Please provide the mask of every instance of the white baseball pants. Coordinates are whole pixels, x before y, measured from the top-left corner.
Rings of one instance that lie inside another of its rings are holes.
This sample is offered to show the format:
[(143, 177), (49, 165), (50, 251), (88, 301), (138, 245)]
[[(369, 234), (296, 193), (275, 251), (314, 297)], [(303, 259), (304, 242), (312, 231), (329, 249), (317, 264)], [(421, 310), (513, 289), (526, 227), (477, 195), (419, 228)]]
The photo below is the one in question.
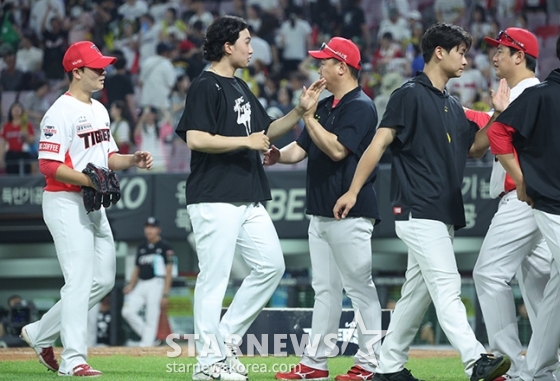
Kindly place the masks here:
[(490, 351), (511, 357), (512, 365), (508, 373), (512, 378), (519, 378), (523, 362), (522, 345), (519, 339), (516, 308), (510, 283), (516, 273), (533, 330), (535, 329), (535, 321), (542, 298), (545, 287), (550, 277), (550, 268), (551, 254), (534, 218), (533, 211), (527, 204), (518, 200), (516, 191), (511, 191), (502, 198), (483, 242), (473, 273), (477, 293), (487, 329)]
[(460, 354), (466, 373), (470, 376), (474, 363), (486, 350), (477, 340), (468, 322), (465, 307), (461, 300), (461, 279), (457, 268), (453, 245), (454, 227), (435, 220), (417, 219), (411, 217), (408, 221), (396, 221), (396, 234), (408, 247), (408, 263), (400, 298), (397, 303), (388, 328), (389, 332), (381, 348), (379, 373), (391, 373), (401, 371), (408, 360), (409, 348), (420, 326), (422, 319), (432, 299), (434, 304), (438, 320), (444, 332), (452, 345)]
[[(372, 276), (372, 261), (371, 238), (374, 227), (372, 220), (365, 218), (348, 218), (338, 221), (333, 218), (312, 216), (309, 228), (309, 246), (312, 270), (312, 284), (315, 295), (311, 332), (302, 363), (313, 368), (327, 370), (327, 358), (335, 355), (324, 341), (328, 334), (337, 335), (342, 311), (343, 288), (351, 300), (355, 313), (361, 316), (360, 326), (356, 326), (359, 350), (354, 358), (356, 364), (367, 370), (375, 372), (381, 339), (381, 308)], [(363, 327), (372, 332), (362, 332)]]
[[(264, 206), (259, 203), (198, 203), (187, 206), (195, 238), (200, 271), (197, 278), (194, 297), (194, 312), (195, 334), (199, 335), (196, 345), (198, 363), (202, 366), (210, 365), (225, 358), (226, 354), (224, 343), (230, 335), (243, 336), (271, 297), (280, 281), (285, 269), (284, 261), (279, 239), (273, 224)], [(251, 268), (251, 272), (244, 280), (227, 311), (220, 321), (223, 300), (228, 285), (232, 263), (236, 249)]]
[(553, 257), (549, 282), (547, 283), (537, 317), (534, 331), (527, 349), (525, 361), (521, 373), (521, 378), (526, 381), (539, 380), (556, 381), (558, 377), (554, 374), (558, 367), (558, 349), (560, 345), (560, 324), (558, 324), (558, 316), (560, 316), (560, 216), (536, 210), (533, 211), (536, 222), (546, 240)]
[[(141, 347), (149, 347), (154, 346), (158, 328), (161, 309), (160, 305), (165, 284), (165, 279), (160, 277), (155, 277), (148, 280), (143, 280), (139, 279), (133, 290), (127, 295), (125, 295), (124, 305), (122, 311), (122, 316), (128, 323), (131, 327), (141, 338), (139, 345)], [(145, 307), (144, 319), (139, 314), (140, 310)]]
[(61, 290), (61, 299), (38, 321), (27, 326), (27, 331), (34, 346), (48, 347), (60, 336), (64, 348), (61, 357), (60, 371), (65, 373), (70, 371), (76, 366), (87, 362), (88, 310), (101, 300), (114, 286), (116, 266), (114, 242), (110, 226), (104, 209), (87, 214), (83, 205), (81, 194), (74, 192), (44, 192), (42, 206), (44, 220), (53, 238), (65, 283)]

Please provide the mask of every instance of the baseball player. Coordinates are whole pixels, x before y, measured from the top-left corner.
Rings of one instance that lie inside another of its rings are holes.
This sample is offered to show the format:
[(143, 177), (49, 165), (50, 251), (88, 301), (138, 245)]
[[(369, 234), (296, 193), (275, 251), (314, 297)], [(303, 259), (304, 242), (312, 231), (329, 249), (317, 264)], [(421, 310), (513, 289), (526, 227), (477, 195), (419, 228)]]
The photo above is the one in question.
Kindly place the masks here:
[[(533, 330), (540, 329), (534, 324), (545, 286), (550, 276), (551, 253), (538, 228), (531, 208), (525, 203), (518, 200), (514, 182), (498, 161), (494, 161), (490, 185), (490, 195), (495, 198), (500, 197), (500, 203), (482, 245), (473, 273), (477, 293), (487, 329), (490, 351), (507, 355), (513, 363), (505, 379), (518, 379), (523, 362), (522, 347), (518, 334), (516, 308), (510, 283), (516, 273)], [(514, 100), (527, 88), (540, 83), (535, 76), (536, 62), (539, 52), (537, 37), (525, 29), (509, 28), (498, 34), (497, 39), (485, 37), (485, 41), (498, 49), (493, 58), (496, 73), (511, 89), (509, 99), (505, 99), (505, 105)], [(475, 120), (482, 128), (494, 121), (504, 107), (500, 106), (492, 115), (482, 112), (466, 110), (467, 119)]]
[[(101, 103), (92, 98), (92, 93), (102, 90), (106, 72), (104, 68), (115, 62), (116, 58), (104, 56), (92, 42), (82, 41), (70, 45), (63, 58), (63, 66), (68, 75), (70, 82), (68, 91), (57, 99), (45, 114), (40, 126), (39, 161), (40, 169), (46, 180), (42, 204), (44, 220), (53, 238), (65, 283), (61, 290), (61, 299), (40, 320), (22, 328), (22, 337), (37, 353), (42, 364), (63, 376), (100, 376), (101, 372), (90, 367), (87, 363), (87, 322), (88, 310), (99, 301), (113, 288), (115, 277), (115, 251), (112, 233), (104, 208), (86, 214), (81, 194), (81, 186), (93, 187), (92, 181), (82, 170), (90, 163), (116, 170), (120, 170), (135, 166), (142, 168), (151, 168), (152, 156), (146, 152), (136, 152), (132, 155), (120, 155), (109, 130), (110, 122), (108, 112)], [(64, 348), (60, 367), (53, 353), (52, 343), (60, 336)]]
[[(246, 380), (247, 370), (237, 358), (235, 346), (273, 294), (284, 272), (284, 262), (278, 237), (268, 213), (261, 202), (271, 198), (269, 185), (265, 175), (260, 154), (269, 150), (269, 142), (289, 131), (305, 112), (315, 107), (320, 93), (324, 87), (324, 80), (318, 80), (308, 89), (303, 89), (298, 106), (285, 116), (272, 122), (263, 107), (244, 81), (234, 76), (236, 69), (247, 67), (252, 54), (251, 39), (245, 20), (232, 16), (224, 16), (215, 20), (208, 28), (204, 45), (204, 58), (211, 63), (210, 68), (193, 81), (188, 93), (184, 112), (176, 130), (192, 151), (191, 170), (186, 187), (187, 210), (192, 223), (200, 269), (195, 287), (194, 314), (198, 366), (193, 376), (193, 380)], [(236, 249), (251, 268), (251, 272), (244, 280), (226, 313), (220, 321), (222, 304), (228, 284), (231, 267)]]
[(417, 379), (404, 367), (408, 359), (408, 350), (432, 299), (440, 324), (450, 342), (460, 354), (467, 375), (473, 380), (489, 381), (506, 373), (510, 365), (508, 357), (487, 355), (484, 347), (477, 340), (468, 322), (465, 308), (460, 298), (461, 284), (453, 249), (454, 230), (466, 226), (461, 187), (467, 156), (481, 157), (487, 149), (483, 137), (476, 124), (469, 122), (459, 102), (446, 91), (445, 86), (449, 78), (460, 76), (466, 63), (465, 55), (471, 45), (472, 39), (461, 27), (439, 22), (428, 29), (421, 40), (425, 69), (392, 94), (376, 135), (360, 160), (349, 191), (338, 200), (333, 211), (336, 219), (346, 218), (355, 204), (360, 190), (371, 174), (386, 149), (390, 146), (392, 155), (392, 178), (391, 195), (396, 232), (408, 247), (408, 264), (400, 299), (396, 304), (388, 329), (393, 332), (385, 337), (381, 350), (378, 368), (373, 380), (390, 381), (412, 381)]
[[(357, 327), (359, 350), (355, 357), (355, 364), (346, 374), (337, 376), (335, 380), (371, 380), (375, 369), (380, 340), (381, 322), (381, 308), (371, 272), (372, 267), (371, 238), (375, 223), (380, 220), (373, 183), (376, 177), (376, 173), (370, 177), (358, 196), (358, 204), (347, 219), (337, 222), (332, 216), (332, 209), (336, 201), (349, 186), (359, 159), (373, 138), (377, 124), (377, 114), (375, 106), (371, 100), (361, 89), (358, 83), (361, 61), (359, 48), (350, 40), (335, 36), (318, 51), (309, 51), (310, 56), (322, 60), (318, 72), (326, 81), (327, 89), (334, 95), (319, 102), (316, 111), (312, 110), (303, 117), (306, 127), (298, 139), (280, 150), (273, 146), (265, 155), (265, 164), (271, 165), (275, 163), (294, 164), (308, 157), (307, 168), (306, 195), (307, 213), (311, 215), (309, 230), (309, 244), (315, 300), (310, 339), (301, 362), (288, 372), (277, 373), (275, 378), (283, 380), (306, 379), (329, 379), (327, 359), (331, 355), (327, 335), (337, 335), (342, 306), (343, 289), (345, 289), (357, 314), (361, 316), (364, 326)], [(372, 333), (362, 332), (363, 327)]]
[[(545, 238), (553, 258), (551, 268), (550, 279), (546, 286), (541, 304), (538, 310), (533, 333), (527, 350), (520, 377), (524, 380), (543, 380), (552, 381), (557, 379), (551, 369), (558, 361), (558, 348), (560, 344), (560, 326), (557, 321), (560, 310), (560, 209), (558, 193), (560, 193), (560, 176), (557, 170), (546, 170), (560, 161), (560, 132), (556, 126), (560, 116), (560, 68), (551, 72), (542, 84), (526, 89), (507, 109), (503, 111), (487, 132), (492, 151), (515, 183), (518, 199), (531, 207), (537, 226)], [(560, 60), (560, 37), (556, 46), (557, 56)]]
[[(131, 327), (141, 338), (139, 346), (144, 347), (154, 346), (156, 342), (157, 332), (161, 308), (165, 310), (173, 278), (172, 274), (174, 259), (174, 252), (170, 244), (161, 238), (161, 229), (159, 221), (153, 217), (149, 217), (145, 223), (144, 228), (145, 241), (138, 246), (135, 266), (129, 282), (123, 289), (123, 293), (126, 295), (122, 313), (123, 318), (128, 322)], [(138, 313), (145, 307), (144, 320)]]

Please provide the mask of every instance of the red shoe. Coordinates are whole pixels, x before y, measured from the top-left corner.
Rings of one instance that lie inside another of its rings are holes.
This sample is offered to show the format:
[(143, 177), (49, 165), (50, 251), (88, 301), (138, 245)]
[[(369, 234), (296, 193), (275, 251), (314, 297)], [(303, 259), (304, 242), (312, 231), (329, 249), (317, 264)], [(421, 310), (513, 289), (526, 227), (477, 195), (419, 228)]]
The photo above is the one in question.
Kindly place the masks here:
[(68, 376), (89, 377), (98, 377), (102, 375), (102, 372), (97, 370), (92, 369), (88, 364), (82, 364), (73, 368), (72, 372), (64, 373), (59, 371), (59, 376)]
[(329, 380), (329, 374), (328, 370), (321, 370), (309, 367), (300, 363), (292, 367), (291, 372), (280, 372), (275, 375), (275, 378), (279, 380), (297, 380), (301, 379), (322, 380)]
[(503, 375), (494, 379), (493, 381), (506, 381), (515, 380), (519, 381), (519, 379), (515, 379), (510, 376), (506, 374), (507, 375)]
[(336, 376), (335, 381), (358, 381), (373, 380), (374, 373), (366, 370), (361, 367), (355, 364), (346, 374)]
[(54, 354), (53, 348), (54, 347), (50, 346), (46, 348), (42, 348), (34, 346), (30, 338), (27, 333), (26, 327), (23, 327), (20, 336), (37, 354), (40, 363), (44, 365), (48, 369), (54, 372), (59, 371), (59, 365), (57, 360)]

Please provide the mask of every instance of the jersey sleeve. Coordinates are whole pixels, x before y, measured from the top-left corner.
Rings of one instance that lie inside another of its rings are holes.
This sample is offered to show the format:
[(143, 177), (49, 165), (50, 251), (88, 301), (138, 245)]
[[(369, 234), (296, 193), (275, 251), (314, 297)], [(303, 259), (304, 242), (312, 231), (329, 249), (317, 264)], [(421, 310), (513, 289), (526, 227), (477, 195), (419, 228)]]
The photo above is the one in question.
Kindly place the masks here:
[(206, 77), (200, 77), (193, 83), (188, 91), (184, 110), (175, 132), (186, 142), (186, 132), (189, 130), (197, 130), (207, 132), (212, 134), (216, 134), (218, 129), (217, 122), (216, 111), (218, 108), (220, 85), (209, 76)]
[(523, 137), (528, 138), (532, 135), (538, 116), (539, 105), (541, 100), (533, 87), (527, 89), (506, 108), (498, 117), (496, 121), (511, 127), (520, 133)]
[(395, 128), (397, 131), (396, 137), (403, 145), (413, 135), (414, 126), (416, 125), (417, 109), (417, 102), (413, 92), (408, 86), (404, 86), (396, 90), (395, 90), (389, 99), (387, 106), (379, 127), (382, 128)]
[(351, 102), (340, 116), (333, 131), (338, 137), (338, 141), (350, 151), (356, 153), (364, 137), (377, 126), (377, 114), (373, 105), (369, 105), (362, 101)]
[(304, 128), (299, 136), (296, 141), (298, 145), (308, 153), (311, 146), (312, 142), (311, 138), (306, 128)]
[(71, 133), (73, 128), (72, 124), (64, 115), (63, 110), (59, 110), (58, 107), (53, 107), (47, 111), (41, 123), (41, 129), (39, 142), (38, 157), (40, 159), (46, 159), (64, 162), (66, 154), (70, 147), (72, 142), (72, 135)]
[(465, 111), (466, 118), (472, 121), (477, 124), (480, 129), (484, 128), (491, 118), (489, 114), (485, 112), (468, 109), (468, 110)]

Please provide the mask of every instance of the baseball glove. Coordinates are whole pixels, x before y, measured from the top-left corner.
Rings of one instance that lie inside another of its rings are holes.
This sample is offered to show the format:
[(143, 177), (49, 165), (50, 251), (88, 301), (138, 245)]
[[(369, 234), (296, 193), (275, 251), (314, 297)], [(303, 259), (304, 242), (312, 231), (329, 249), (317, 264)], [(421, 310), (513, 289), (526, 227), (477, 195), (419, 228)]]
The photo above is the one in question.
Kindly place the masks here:
[(120, 183), (115, 172), (106, 168), (97, 166), (92, 163), (88, 163), (86, 167), (82, 172), (86, 174), (91, 180), (95, 188), (89, 187), (82, 187), (83, 200), (85, 209), (88, 213), (100, 209), (102, 204), (107, 209), (111, 204), (115, 204), (121, 199)]

